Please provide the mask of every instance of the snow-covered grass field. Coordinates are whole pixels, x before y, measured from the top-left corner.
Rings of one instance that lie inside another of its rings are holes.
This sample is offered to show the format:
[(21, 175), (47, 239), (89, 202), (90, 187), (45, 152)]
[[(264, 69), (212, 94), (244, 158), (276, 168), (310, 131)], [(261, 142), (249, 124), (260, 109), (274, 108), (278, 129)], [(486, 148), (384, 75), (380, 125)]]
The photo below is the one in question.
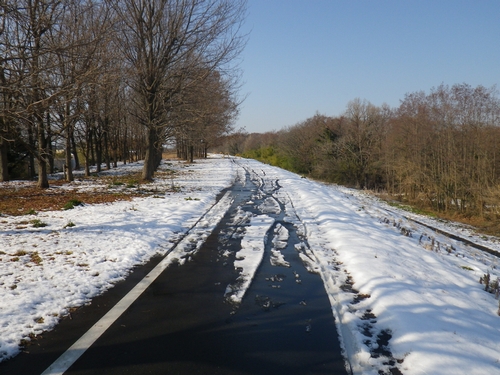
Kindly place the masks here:
[[(162, 167), (178, 171), (175, 178), (157, 179), (150, 189), (175, 186), (175, 192), (107, 204), (77, 206), (70, 210), (40, 212), (35, 216), (0, 216), (0, 361), (19, 353), (19, 343), (54, 327), (60, 318), (66, 315), (74, 308), (90, 302), (92, 298), (110, 288), (118, 281), (123, 280), (134, 266), (145, 263), (154, 255), (166, 253), (170, 248), (208, 209), (215, 201), (216, 195), (231, 183), (234, 176), (234, 166), (225, 159), (211, 159), (188, 165), (176, 161)], [(142, 169), (142, 163), (134, 163), (104, 173), (121, 173), (124, 168), (130, 172)], [(88, 190), (96, 189), (96, 195), (104, 187), (75, 182), (70, 187)], [(35, 227), (30, 223), (33, 218), (47, 225), (43, 227)], [(4, 185), (13, 185), (19, 182), (11, 182)], [(66, 186), (51, 189), (70, 188)]]
[[(125, 277), (135, 265), (143, 263), (155, 255), (164, 254), (196, 224), (212, 229), (221, 218), (222, 206), (212, 215), (203, 215), (214, 205), (217, 194), (248, 170), (255, 181), (278, 180), (280, 188), (276, 194), (285, 205), (287, 220), (295, 224), (307, 242), (309, 268), (321, 274), (330, 301), (346, 356), (354, 374), (372, 374), (387, 373), (391, 367), (406, 375), (419, 374), (443, 375), (500, 373), (500, 319), (497, 300), (478, 280), (489, 272), (491, 282), (500, 276), (497, 258), (439, 234), (410, 220), (412, 218), (499, 250), (499, 241), (478, 235), (460, 225), (437, 221), (398, 210), (365, 193), (310, 181), (294, 174), (250, 160), (213, 156), (190, 165), (174, 162), (167, 168), (184, 171), (173, 178), (158, 178), (155, 182), (159, 187), (174, 184), (176, 191), (110, 204), (76, 206), (73, 210), (40, 212), (35, 218), (48, 225), (38, 228), (26, 223), (26, 217), (0, 216), (0, 361), (15, 355), (20, 351), (20, 342), (51, 328), (74, 307), (87, 303)], [(264, 242), (265, 231), (256, 226), (244, 234), (240, 259), (249, 275), (257, 268), (261, 258), (244, 256), (246, 250)], [(251, 222), (269, 227), (268, 216), (251, 218)], [(192, 242), (202, 241), (207, 235), (193, 230)], [(178, 259), (176, 252), (197, 250), (178, 248), (168, 256)], [(141, 163), (118, 168), (141, 169)], [(245, 298), (243, 289), (237, 298)]]

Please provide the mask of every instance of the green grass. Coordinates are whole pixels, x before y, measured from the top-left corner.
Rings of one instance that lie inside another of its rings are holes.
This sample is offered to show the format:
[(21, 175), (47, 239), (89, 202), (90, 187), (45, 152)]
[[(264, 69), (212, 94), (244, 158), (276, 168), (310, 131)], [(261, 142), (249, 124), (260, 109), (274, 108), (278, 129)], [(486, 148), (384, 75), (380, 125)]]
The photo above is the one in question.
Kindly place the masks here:
[(64, 211), (65, 210), (73, 209), (75, 207), (83, 204), (82, 202), (76, 199), (73, 199), (69, 201), (63, 206)]
[(390, 206), (398, 208), (403, 210), (409, 212), (416, 214), (433, 217), (437, 217), (435, 213), (433, 212), (424, 210), (417, 207), (402, 204), (395, 202), (387, 202)]
[(72, 221), (68, 221), (68, 223), (63, 227), (65, 228), (74, 227), (75, 225)]
[(42, 221), (38, 219), (35, 219), (30, 221), (31, 225), (36, 228), (45, 227), (48, 225)]

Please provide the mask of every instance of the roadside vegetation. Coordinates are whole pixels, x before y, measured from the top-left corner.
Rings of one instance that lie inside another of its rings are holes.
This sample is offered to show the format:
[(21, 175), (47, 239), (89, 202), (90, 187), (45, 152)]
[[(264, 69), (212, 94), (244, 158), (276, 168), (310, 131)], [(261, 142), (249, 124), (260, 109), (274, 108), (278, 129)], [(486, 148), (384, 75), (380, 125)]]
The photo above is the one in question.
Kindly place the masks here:
[(342, 116), (332, 117), (318, 114), (295, 125), (278, 131), (261, 134), (235, 134), (226, 138), (225, 148), (227, 152), (259, 160), (315, 179), (373, 191), (388, 201), (443, 218), (460, 221), (473, 225), (490, 234), (500, 235), (500, 116), (500, 101), (496, 88), (474, 87), (464, 84), (450, 86), (442, 85), (427, 92), (418, 92), (407, 94), (396, 109), (386, 105), (378, 106), (358, 99), (351, 101)]

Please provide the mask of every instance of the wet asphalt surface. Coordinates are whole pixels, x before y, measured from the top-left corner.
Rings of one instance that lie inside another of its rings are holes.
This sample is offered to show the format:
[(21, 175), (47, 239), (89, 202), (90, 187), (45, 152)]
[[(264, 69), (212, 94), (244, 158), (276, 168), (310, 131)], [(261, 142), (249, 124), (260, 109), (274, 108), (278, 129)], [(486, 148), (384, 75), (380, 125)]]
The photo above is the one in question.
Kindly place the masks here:
[[(233, 264), (236, 254), (241, 248), (241, 239), (246, 223), (234, 221), (238, 207), (256, 214), (262, 214), (262, 203), (280, 188), (278, 181), (267, 181), (259, 186), (251, 181), (251, 171), (247, 171), (245, 182), (236, 183), (231, 190), (235, 202), (199, 251), (183, 266), (170, 266), (94, 344), (64, 374), (117, 374), (256, 374), (267, 375), (346, 374), (330, 304), (319, 275), (307, 272), (294, 246), (307, 240), (297, 234), (293, 225), (284, 221), (283, 205), (280, 201), (281, 212), (266, 213), (276, 220), (268, 235), (264, 258), (241, 304), (235, 305), (225, 298), (226, 286), (234, 284), (239, 274)], [(127, 280), (72, 314), (72, 319), (65, 319), (51, 332), (47, 333), (15, 358), (0, 364), (0, 374), (40, 374), (102, 316), (151, 269), (158, 263), (160, 259), (155, 259), (147, 265), (138, 268)], [(271, 264), (271, 245), (277, 224), (284, 226), (289, 232), (287, 244), (281, 251), (289, 266)]]

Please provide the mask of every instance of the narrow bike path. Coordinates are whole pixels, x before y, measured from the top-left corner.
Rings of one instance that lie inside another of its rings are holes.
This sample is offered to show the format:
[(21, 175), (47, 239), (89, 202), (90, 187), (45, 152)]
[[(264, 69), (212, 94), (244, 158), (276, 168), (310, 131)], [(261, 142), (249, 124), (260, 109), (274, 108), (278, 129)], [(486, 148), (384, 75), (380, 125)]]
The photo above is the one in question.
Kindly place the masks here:
[[(235, 306), (224, 298), (227, 285), (234, 283), (239, 274), (232, 265), (240, 246), (245, 223), (235, 223), (234, 219), (239, 207), (259, 214), (259, 206), (270, 194), (251, 183), (247, 174), (246, 181), (235, 185), (231, 191), (235, 200), (231, 208), (198, 252), (182, 266), (170, 266), (127, 310), (65, 373), (74, 375), (101, 374), (111, 375), (134, 374), (257, 374), (261, 375), (272, 374), (346, 374), (330, 305), (320, 277), (307, 272), (293, 246), (300, 241), (292, 225), (284, 222), (280, 214), (275, 215), (276, 222), (269, 234), (264, 258), (240, 306)], [(287, 246), (281, 250), (290, 267), (272, 265), (270, 244), (273, 238), (273, 230), (279, 222), (289, 231)], [(30, 354), (23, 357), (29, 361)], [(41, 367), (39, 374), (46, 369)]]

